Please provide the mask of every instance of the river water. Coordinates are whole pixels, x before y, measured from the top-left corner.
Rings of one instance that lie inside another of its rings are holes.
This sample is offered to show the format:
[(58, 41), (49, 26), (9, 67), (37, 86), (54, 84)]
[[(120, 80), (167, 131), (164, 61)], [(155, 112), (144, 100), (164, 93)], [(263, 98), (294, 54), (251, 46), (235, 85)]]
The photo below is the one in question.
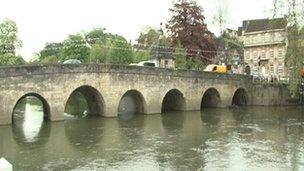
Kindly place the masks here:
[(0, 142), (0, 157), (3, 156), (13, 164), (15, 170), (268, 170), (304, 170), (304, 115), (303, 108), (297, 107), (253, 107), (234, 109), (206, 109), (202, 112), (175, 112), (153, 115), (132, 115), (120, 118), (103, 118), (99, 117), (83, 118), (76, 118), (67, 116), (65, 122), (43, 122), (42, 118), (43, 114), (41, 107), (34, 105), (27, 105), (25, 109), (27, 114), (22, 117), (23, 123), (15, 122), (14, 126), (0, 126), (1, 137)]

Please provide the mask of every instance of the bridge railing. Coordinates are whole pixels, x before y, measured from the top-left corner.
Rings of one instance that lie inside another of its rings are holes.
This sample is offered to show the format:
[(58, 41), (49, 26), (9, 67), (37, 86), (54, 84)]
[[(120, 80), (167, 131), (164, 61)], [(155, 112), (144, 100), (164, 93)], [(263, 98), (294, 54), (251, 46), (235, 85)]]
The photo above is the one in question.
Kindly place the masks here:
[(210, 72), (206, 72), (194, 70), (182, 70), (162, 68), (150, 67), (137, 66), (123, 65), (96, 64), (68, 64), (62, 65), (64, 64), (40, 64), (36, 65), (32, 65), (10, 66), (0, 67), (0, 78), (10, 77), (14, 77), (26, 75), (40, 75), (55, 74), (78, 73), (115, 73), (130, 74), (153, 75), (157, 75), (179, 77), (197, 78), (214, 79), (219, 79), (232, 80), (239, 81), (252, 80), (252, 76), (243, 75), (235, 74), (222, 74)]

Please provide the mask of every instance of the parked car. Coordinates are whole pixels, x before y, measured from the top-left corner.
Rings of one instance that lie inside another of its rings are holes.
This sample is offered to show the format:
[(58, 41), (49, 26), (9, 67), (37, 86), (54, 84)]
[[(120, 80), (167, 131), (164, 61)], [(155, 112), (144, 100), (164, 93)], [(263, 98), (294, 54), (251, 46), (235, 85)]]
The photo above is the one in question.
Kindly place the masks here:
[(142, 61), (138, 63), (132, 63), (129, 65), (138, 66), (147, 66), (154, 67), (158, 67), (156, 62), (154, 61)]
[(67, 60), (66, 60), (62, 63), (65, 64), (81, 64), (81, 61), (77, 59), (69, 59)]

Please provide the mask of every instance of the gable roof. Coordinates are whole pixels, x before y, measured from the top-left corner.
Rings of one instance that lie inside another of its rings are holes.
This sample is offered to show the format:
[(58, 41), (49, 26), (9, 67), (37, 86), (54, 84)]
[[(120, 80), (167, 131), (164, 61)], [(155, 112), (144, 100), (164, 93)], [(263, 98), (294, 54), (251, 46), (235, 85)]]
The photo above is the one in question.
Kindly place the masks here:
[(282, 18), (277, 18), (275, 19), (265, 19), (247, 20), (243, 21), (243, 29), (245, 33), (256, 32), (260, 31), (264, 31), (278, 29), (285, 29), (287, 25), (287, 23), (286, 19)]

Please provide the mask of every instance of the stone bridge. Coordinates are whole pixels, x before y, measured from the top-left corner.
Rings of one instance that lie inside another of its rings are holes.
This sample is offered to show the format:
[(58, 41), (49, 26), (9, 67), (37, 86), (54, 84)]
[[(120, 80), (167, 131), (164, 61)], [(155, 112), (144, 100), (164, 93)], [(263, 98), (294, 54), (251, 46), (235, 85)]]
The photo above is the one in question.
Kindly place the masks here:
[[(64, 114), (67, 101), (73, 92), (78, 92), (82, 94), (86, 100), (88, 105), (88, 112), (91, 114), (97, 114), (106, 117), (116, 117), (119, 110), (128, 110), (128, 106), (121, 106), (121, 99), (126, 96), (134, 100), (136, 104), (136, 112), (147, 114), (155, 114), (174, 110), (188, 111), (201, 110), (206, 107), (227, 107), (233, 104), (238, 105), (253, 105), (261, 103), (264, 105), (271, 105), (284, 103), (283, 97), (287, 97), (288, 95), (284, 88), (276, 87), (253, 86), (251, 76), (220, 74), (197, 71), (178, 70), (147, 67), (93, 64), (82, 64), (80, 65), (45, 65), (6, 67), (0, 67), (0, 124), (8, 124), (12, 123), (12, 115), (15, 107), (19, 100), (29, 96), (34, 96), (42, 100), (45, 117), (52, 121), (60, 121), (64, 119)], [(270, 96), (264, 95), (263, 91)]]

